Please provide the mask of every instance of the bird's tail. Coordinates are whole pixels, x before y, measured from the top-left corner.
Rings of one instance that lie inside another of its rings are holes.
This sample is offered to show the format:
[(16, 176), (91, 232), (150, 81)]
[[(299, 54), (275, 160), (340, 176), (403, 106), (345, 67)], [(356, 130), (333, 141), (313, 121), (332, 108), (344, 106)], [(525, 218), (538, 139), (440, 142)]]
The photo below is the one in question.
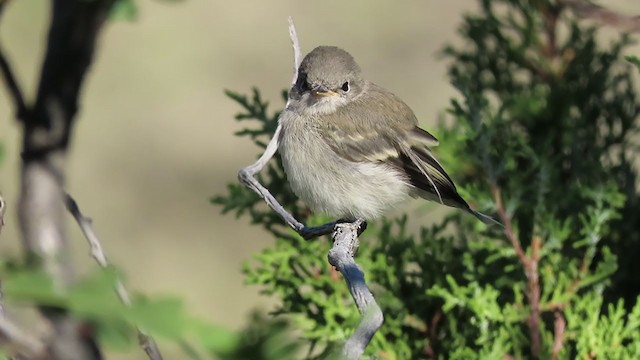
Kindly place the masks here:
[(470, 208), (469, 207), (468, 211), (477, 218), (484, 223), (488, 225), (497, 225), (503, 228), (504, 228), (504, 225), (490, 216), (483, 214), (477, 211)]

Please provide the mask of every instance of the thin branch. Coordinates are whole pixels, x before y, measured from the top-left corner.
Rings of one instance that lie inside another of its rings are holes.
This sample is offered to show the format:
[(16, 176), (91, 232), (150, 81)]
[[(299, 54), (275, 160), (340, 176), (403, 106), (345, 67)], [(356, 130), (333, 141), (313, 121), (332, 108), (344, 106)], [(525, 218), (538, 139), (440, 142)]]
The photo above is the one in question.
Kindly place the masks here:
[(552, 60), (557, 57), (558, 53), (557, 40), (557, 22), (560, 12), (559, 8), (556, 6), (551, 6), (546, 4), (539, 10), (543, 13), (544, 27), (544, 32), (546, 36), (546, 45), (544, 46), (543, 53), (548, 60)]
[[(102, 268), (107, 268), (109, 264), (100, 242), (93, 229), (91, 219), (83, 215), (79, 208), (76, 201), (67, 193), (65, 197), (65, 204), (67, 209), (75, 219), (88, 242), (91, 250), (91, 255)], [(157, 345), (152, 337), (139, 328), (137, 328), (139, 341), (140, 345), (151, 360), (162, 360), (162, 356)], [(121, 280), (117, 278), (115, 286), (116, 293), (122, 302), (127, 306), (131, 306), (130, 296)]]
[[(30, 258), (50, 275), (56, 287), (64, 289), (74, 281), (74, 274), (66, 230), (64, 204), (65, 166), (70, 139), (84, 79), (92, 63), (98, 37), (115, 0), (52, 0), (52, 11), (42, 68), (34, 104), (23, 115), (22, 159), (18, 215), (24, 248)], [(103, 359), (93, 335), (79, 332), (82, 322), (72, 317), (63, 309), (42, 308), (41, 312), (50, 323), (53, 331), (47, 342), (50, 359)]]
[(289, 32), (294, 54), (294, 60), (293, 67), (294, 65), (293, 73), (293, 77), (291, 83), (292, 86), (296, 84), (297, 80), (298, 69), (300, 65), (302, 59), (301, 50), (297, 33), (293, 19), (290, 15), (288, 19), (289, 27)]
[(528, 259), (520, 243), (515, 235), (510, 217), (507, 213), (502, 198), (500, 188), (496, 186), (492, 186), (492, 191), (498, 215), (504, 225), (504, 231), (505, 235), (512, 245), (522, 265), (524, 265), (527, 263)]
[(555, 311), (554, 314), (555, 318), (554, 323), (554, 342), (553, 344), (551, 360), (555, 360), (559, 358), (558, 357), (563, 347), (564, 339), (564, 334), (566, 327), (566, 321), (561, 311)]
[(601, 24), (611, 26), (622, 29), (623, 31), (633, 33), (640, 33), (640, 15), (632, 16), (618, 13), (603, 6), (594, 3), (590, 1), (580, 0), (560, 0), (559, 4), (566, 6), (574, 12), (578, 16), (583, 18), (595, 20)]
[(2, 196), (2, 194), (0, 194), (0, 235), (2, 232), (2, 228), (3, 228), (5, 224), (4, 220), (4, 216), (6, 211), (6, 202)]
[(530, 331), (531, 341), (531, 352), (533, 358), (539, 358), (541, 347), (541, 338), (540, 329), (541, 315), (540, 300), (541, 292), (540, 288), (538, 267), (539, 259), (539, 254), (541, 246), (541, 238), (536, 236), (533, 239), (531, 247), (531, 255), (527, 264), (525, 267), (525, 273), (528, 280), (528, 290), (527, 295), (531, 309), (531, 312), (528, 323)]
[(525, 275), (527, 279), (527, 296), (531, 311), (528, 321), (529, 330), (531, 341), (531, 353), (533, 358), (539, 358), (541, 347), (540, 322), (541, 321), (540, 290), (538, 267), (540, 249), (542, 245), (541, 237), (533, 236), (531, 247), (531, 255), (527, 256), (514, 232), (510, 216), (508, 215), (502, 199), (500, 188), (494, 184), (492, 191), (498, 214), (504, 225), (504, 234), (511, 243), (515, 251), (524, 270)]
[[(309, 239), (332, 233), (336, 222), (329, 223), (315, 227), (307, 227), (296, 219), (282, 206), (264, 186), (258, 182), (254, 175), (263, 169), (276, 152), (280, 143), (280, 138), (282, 127), (278, 125), (264, 152), (256, 162), (240, 170), (238, 176), (240, 182), (255, 192), (263, 198), (269, 207), (277, 213), (286, 223), (289, 226), (299, 233), (304, 239)], [(289, 31), (294, 53), (294, 68), (292, 80), (292, 85), (296, 83), (297, 77), (297, 71), (300, 64), (301, 53), (296, 31), (295, 26), (291, 17), (289, 17)]]
[(442, 309), (438, 309), (433, 316), (430, 322), (428, 329), (428, 334), (429, 344), (425, 348), (425, 352), (429, 359), (438, 359), (437, 347), (438, 325), (442, 319), (443, 315)]
[(0, 70), (4, 79), (7, 89), (13, 99), (14, 105), (16, 109), (16, 119), (23, 120), (25, 116), (27, 111), (27, 107), (25, 102), (24, 97), (15, 77), (11, 67), (7, 59), (1, 46), (0, 47)]
[[(2, 229), (5, 223), (4, 218), (4, 217), (6, 210), (6, 206), (7, 208), (6, 202), (2, 196), (2, 194), (0, 194), (0, 234), (2, 233)], [(5, 311), (4, 298), (4, 294), (2, 285), (0, 282), (0, 317), (4, 317), (6, 313)]]
[[(263, 169), (276, 152), (279, 146), (280, 139), (280, 135), (282, 128), (278, 125), (271, 140), (269, 142), (264, 152), (256, 162), (240, 170), (238, 174), (239, 181), (262, 197), (270, 208), (276, 212), (288, 225), (299, 233), (304, 232), (305, 226), (294, 218), (271, 194), (266, 188), (255, 179), (254, 175)], [(289, 33), (292, 44), (294, 55), (294, 67), (292, 79), (292, 86), (296, 83), (297, 77), (297, 72), (300, 61), (300, 51), (299, 42), (293, 19), (289, 16)]]
[[(1, 46), (0, 47), (0, 71), (4, 79), (8, 91), (13, 99), (16, 110), (16, 118), (22, 120), (26, 114), (27, 108), (22, 92), (17, 82), (13, 71)], [(4, 8), (8, 1), (9, 0), (0, 0), (0, 17), (3, 14)]]
[(33, 337), (25, 332), (5, 317), (0, 317), (0, 343), (6, 348), (10, 349), (11, 352), (23, 357), (30, 359), (42, 359), (46, 353), (46, 347), (44, 343), (38, 339)]
[(364, 274), (354, 259), (354, 255), (359, 245), (358, 235), (366, 228), (366, 223), (362, 220), (357, 220), (352, 223), (340, 223), (336, 225), (332, 236), (334, 243), (328, 254), (329, 263), (338, 269), (342, 274), (348, 287), (355, 304), (362, 315), (362, 319), (355, 331), (345, 344), (342, 353), (343, 359), (359, 359), (374, 335), (382, 325), (384, 318), (381, 310), (365, 282)]

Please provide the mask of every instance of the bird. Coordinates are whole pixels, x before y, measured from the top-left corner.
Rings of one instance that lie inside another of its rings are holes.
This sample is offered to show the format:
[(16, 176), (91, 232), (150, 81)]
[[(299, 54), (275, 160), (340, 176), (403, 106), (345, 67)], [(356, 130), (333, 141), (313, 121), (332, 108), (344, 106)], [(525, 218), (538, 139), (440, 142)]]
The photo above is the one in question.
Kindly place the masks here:
[(343, 219), (371, 220), (381, 217), (387, 211), (414, 196), (464, 210), (488, 224), (499, 222), (475, 210), (460, 196), (453, 181), (434, 156), (430, 148), (439, 144), (432, 134), (418, 126), (418, 119), (410, 107), (395, 94), (364, 78), (360, 67), (350, 53), (336, 46), (318, 46), (305, 56), (298, 68), (296, 81), (290, 89), (287, 105), (280, 117), (279, 151), (287, 180), (292, 190), (312, 211)]

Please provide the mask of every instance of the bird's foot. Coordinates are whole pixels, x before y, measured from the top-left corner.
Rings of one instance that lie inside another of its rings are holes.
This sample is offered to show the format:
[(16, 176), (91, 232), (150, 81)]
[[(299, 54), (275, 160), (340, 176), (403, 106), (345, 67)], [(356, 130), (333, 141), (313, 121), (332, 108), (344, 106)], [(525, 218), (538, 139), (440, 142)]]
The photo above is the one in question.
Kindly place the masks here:
[(313, 227), (305, 226), (298, 230), (297, 229), (298, 234), (306, 240), (314, 239), (321, 236), (330, 234), (334, 231), (336, 227), (341, 226), (357, 226), (357, 235), (359, 236), (366, 230), (367, 226), (367, 222), (363, 219), (352, 219), (340, 219), (336, 221)]

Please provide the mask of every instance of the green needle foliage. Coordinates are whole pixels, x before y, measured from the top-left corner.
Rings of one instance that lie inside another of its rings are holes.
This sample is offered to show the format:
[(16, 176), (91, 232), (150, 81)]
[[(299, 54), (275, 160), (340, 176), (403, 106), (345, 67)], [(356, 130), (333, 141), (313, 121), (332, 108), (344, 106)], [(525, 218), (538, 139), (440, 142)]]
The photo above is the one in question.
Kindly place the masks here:
[[(449, 117), (439, 125), (438, 157), (460, 185), (460, 192), (480, 211), (497, 215), (506, 228), (488, 227), (463, 213), (455, 211), (439, 222), (415, 232), (408, 230), (406, 216), (375, 223), (364, 233), (357, 259), (385, 316), (384, 324), (365, 352), (372, 359), (499, 359), (512, 358), (571, 359), (575, 358), (630, 359), (640, 358), (640, 277), (640, 263), (635, 259), (640, 250), (640, 200), (637, 189), (637, 171), (634, 167), (640, 101), (633, 80), (637, 58), (622, 56), (631, 41), (626, 35), (606, 45), (597, 40), (598, 29), (579, 23), (565, 7), (551, 0), (479, 0), (480, 12), (465, 17), (459, 32), (465, 44), (445, 47), (444, 54), (452, 62), (448, 75), (460, 94), (448, 108)], [(256, 195), (236, 183), (229, 185), (229, 193), (211, 200), (231, 212), (265, 228), (275, 239), (274, 245), (259, 253), (245, 269), (247, 280), (281, 301), (276, 313), (290, 315), (309, 347), (307, 359), (323, 358), (351, 335), (360, 318), (340, 275), (325, 261), (330, 244), (325, 240), (305, 241), (285, 227)], [(236, 135), (249, 138), (262, 149), (275, 128), (278, 112), (271, 113), (255, 88), (251, 96), (226, 93), (244, 109), (237, 119), (252, 125)], [(292, 195), (278, 159), (259, 175), (259, 180), (300, 220), (311, 225), (329, 220), (312, 214)]]
[(630, 62), (635, 65), (638, 69), (639, 71), (640, 69), (640, 58), (636, 56), (626, 56), (625, 58)]

